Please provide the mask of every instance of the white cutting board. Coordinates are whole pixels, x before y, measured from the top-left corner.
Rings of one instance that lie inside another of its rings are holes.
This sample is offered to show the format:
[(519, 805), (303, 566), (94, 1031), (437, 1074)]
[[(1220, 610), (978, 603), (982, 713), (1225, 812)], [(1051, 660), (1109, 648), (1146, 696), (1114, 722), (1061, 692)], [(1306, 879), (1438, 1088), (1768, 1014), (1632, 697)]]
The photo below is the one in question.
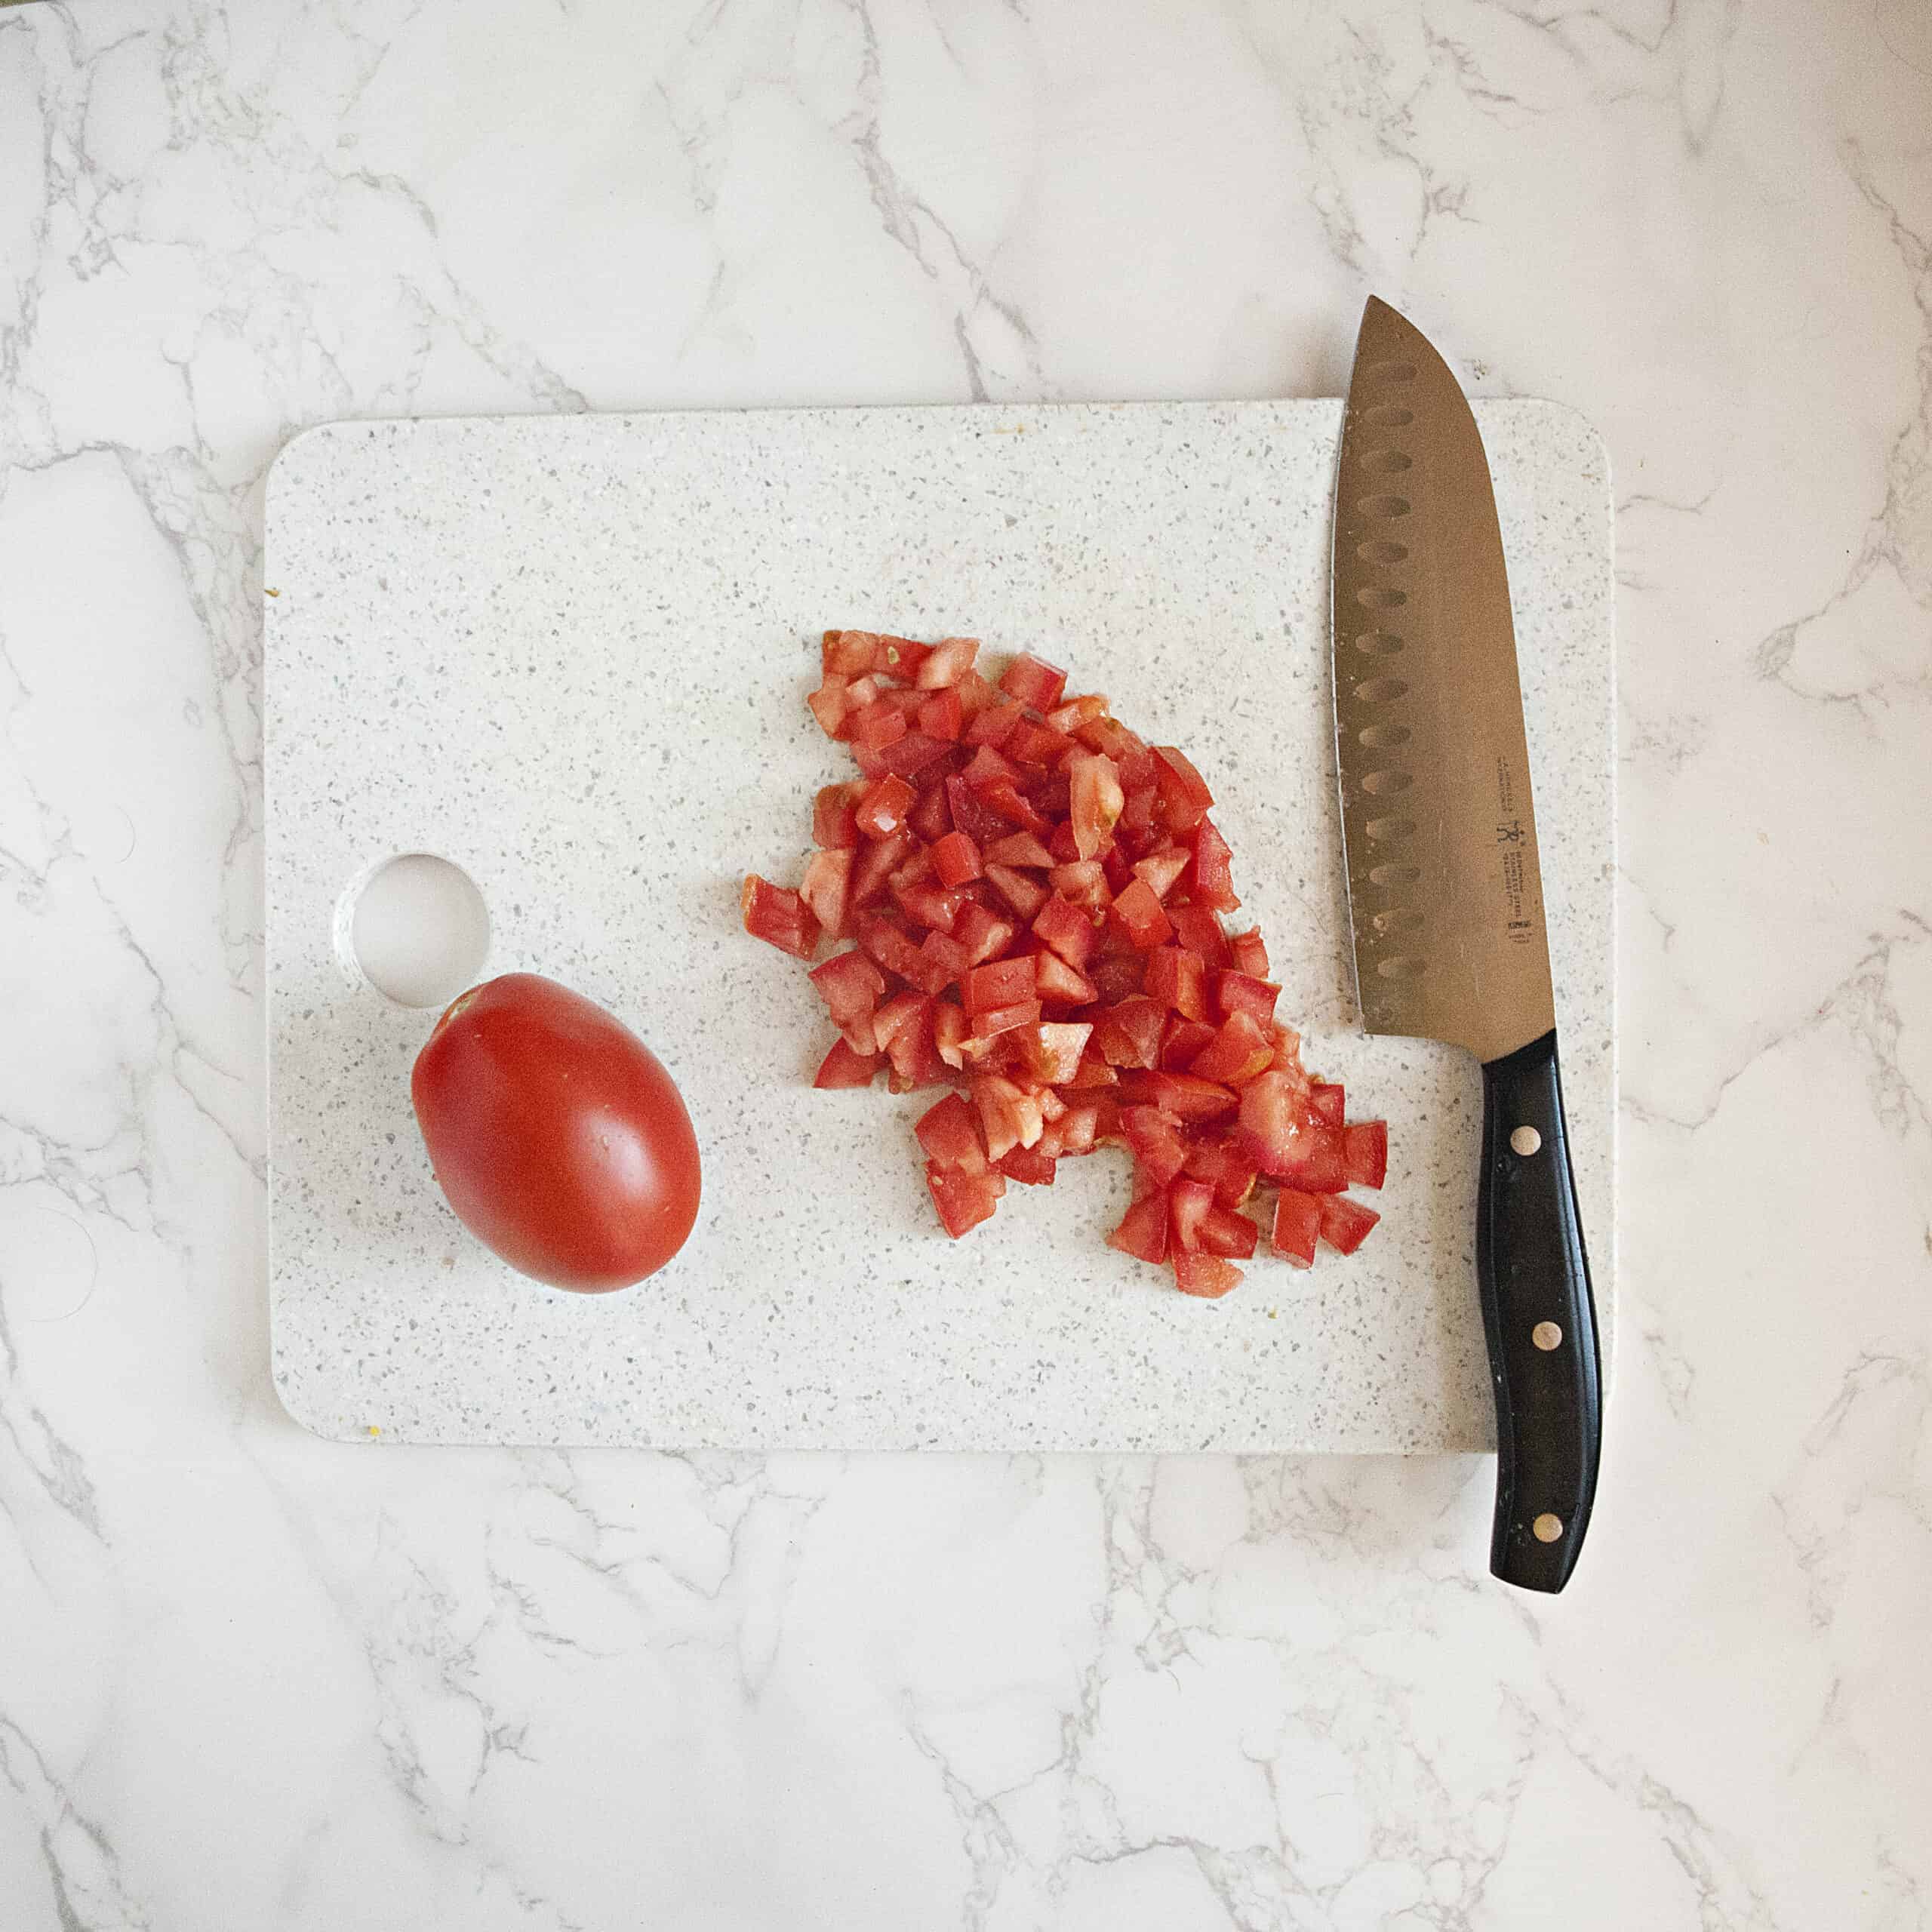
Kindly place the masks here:
[[(1335, 401), (676, 414), (333, 425), (297, 438), (271, 475), (265, 574), (273, 1372), (290, 1412), (325, 1435), (411, 1441), (861, 1449), (1426, 1451), (1483, 1448), (1494, 1439), (1472, 1254), (1480, 1076), (1464, 1056), (1358, 1031), (1348, 963), (1331, 745), (1326, 568)], [(808, 848), (814, 791), (850, 771), (804, 709), (823, 627), (846, 625), (1038, 649), (1149, 737), (1187, 748), (1207, 777), (1310, 1066), (1347, 1084), (1352, 1114), (1388, 1117), (1392, 1153), (1380, 1225), (1360, 1254), (1299, 1273), (1263, 1255), (1225, 1301), (1192, 1301), (1101, 1241), (1129, 1197), (1124, 1155), (1066, 1161), (1053, 1189), (1011, 1187), (995, 1220), (955, 1244), (936, 1225), (909, 1128), (932, 1096), (815, 1092), (808, 1081), (832, 1032), (801, 968), (740, 930), (737, 889), (746, 869), (795, 881)], [(573, 1297), (515, 1276), (465, 1234), (441, 1200), (412, 1119), (408, 1074), (434, 1014), (393, 1006), (361, 977), (343, 941), (355, 882), (391, 855), (439, 853), (475, 879), (494, 923), (488, 973), (527, 968), (559, 978), (626, 1017), (666, 1061), (688, 1100), (704, 1155), (705, 1204), (693, 1238), (660, 1276), (617, 1296)], [(1603, 445), (1585, 423), (1551, 405), (1481, 404), (1515, 597), (1578, 1180), (1606, 1335), (1614, 1277), (1611, 505)]]

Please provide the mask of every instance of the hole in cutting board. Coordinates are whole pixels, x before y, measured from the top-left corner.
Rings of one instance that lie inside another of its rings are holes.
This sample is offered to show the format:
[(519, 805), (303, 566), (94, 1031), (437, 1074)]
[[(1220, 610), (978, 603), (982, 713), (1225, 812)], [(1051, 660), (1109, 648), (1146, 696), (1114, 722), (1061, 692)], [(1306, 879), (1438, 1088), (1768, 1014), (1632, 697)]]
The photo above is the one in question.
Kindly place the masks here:
[(440, 856), (418, 853), (393, 858), (370, 876), (355, 903), (350, 935), (352, 952), (362, 972), (380, 992), (401, 1005), (420, 1008), (445, 1004), (475, 981), (488, 955), (490, 938), (489, 917), (480, 891), (465, 871)]

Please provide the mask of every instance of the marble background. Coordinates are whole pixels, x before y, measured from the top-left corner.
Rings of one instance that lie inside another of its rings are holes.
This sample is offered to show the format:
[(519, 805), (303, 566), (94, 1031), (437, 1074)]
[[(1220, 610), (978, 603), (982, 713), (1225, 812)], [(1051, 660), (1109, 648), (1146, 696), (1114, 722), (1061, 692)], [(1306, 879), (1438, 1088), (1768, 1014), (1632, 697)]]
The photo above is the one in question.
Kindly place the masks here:
[[(1420, 0), (1414, 5), (731, 0), (691, 4), (47, 0), (0, 16), (0, 1924), (41, 1928), (1919, 1928), (1932, 1921), (1932, 14), (1919, 0)], [(1407, 306), (1487, 393), (1552, 395), (1593, 417), (1617, 463), (1621, 569), (1623, 1324), (1607, 1481), (1580, 1580), (1557, 1601), (1512, 1596), (1486, 1578), (1486, 1463), (823, 1459), (343, 1450), (289, 1424), (268, 1384), (263, 1287), (259, 559), (263, 472), (293, 430), (330, 417), (591, 407), (1334, 393), (1368, 288)]]

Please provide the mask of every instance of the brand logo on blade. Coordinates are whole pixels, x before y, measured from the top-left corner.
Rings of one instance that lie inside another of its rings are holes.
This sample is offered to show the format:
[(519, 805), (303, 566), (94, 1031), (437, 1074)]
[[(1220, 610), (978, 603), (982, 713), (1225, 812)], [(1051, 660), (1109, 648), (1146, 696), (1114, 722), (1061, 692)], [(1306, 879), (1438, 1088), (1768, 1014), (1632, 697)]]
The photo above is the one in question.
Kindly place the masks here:
[(1527, 837), (1521, 816), (1515, 812), (1515, 780), (1506, 759), (1498, 758), (1497, 767), (1498, 801), (1501, 816), (1496, 826), (1496, 844), (1500, 848), (1502, 884), (1507, 910), (1503, 930), (1510, 943), (1534, 943), (1534, 921), (1525, 915), (1525, 848)]

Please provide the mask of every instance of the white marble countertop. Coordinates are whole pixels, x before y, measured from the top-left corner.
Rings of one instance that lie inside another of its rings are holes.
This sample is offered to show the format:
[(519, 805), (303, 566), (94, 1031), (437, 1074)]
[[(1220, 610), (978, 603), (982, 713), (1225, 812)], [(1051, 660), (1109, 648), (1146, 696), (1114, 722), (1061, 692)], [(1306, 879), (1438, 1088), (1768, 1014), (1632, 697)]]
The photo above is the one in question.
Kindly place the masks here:
[[(911, 1928), (1916, 1928), (1932, 1918), (1932, 16), (1916, 1), (1378, 5), (627, 4), (45, 2), (0, 14), (0, 1921), (8, 1930)], [(1555, 396), (1595, 420), (1616, 463), (1621, 569), (1623, 1329), (1604, 1489), (1580, 1578), (1559, 1600), (1512, 1596), (1487, 1578), (1487, 1462), (778, 1458), (343, 1449), (297, 1430), (273, 1398), (264, 1331), (259, 672), (262, 475), (292, 431), (332, 417), (701, 405), (1333, 394), (1367, 290), (1404, 305), (1487, 393)]]

